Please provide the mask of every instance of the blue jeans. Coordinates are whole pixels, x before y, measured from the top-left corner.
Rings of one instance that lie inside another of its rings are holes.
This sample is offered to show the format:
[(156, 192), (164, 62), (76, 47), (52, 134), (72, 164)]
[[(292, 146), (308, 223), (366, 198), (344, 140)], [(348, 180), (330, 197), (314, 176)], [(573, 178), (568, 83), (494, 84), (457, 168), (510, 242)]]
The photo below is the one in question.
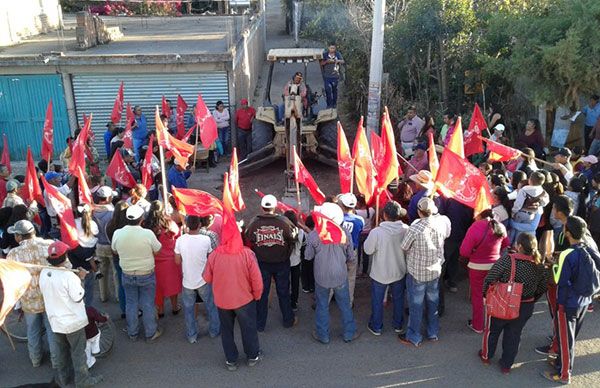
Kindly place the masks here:
[(186, 326), (186, 336), (188, 340), (195, 340), (198, 335), (198, 329), (197, 320), (195, 316), (195, 312), (196, 294), (200, 295), (206, 307), (209, 320), (209, 325), (208, 332), (210, 337), (213, 338), (219, 335), (220, 331), (220, 324), (218, 312), (213, 300), (212, 288), (210, 284), (206, 284), (197, 289), (189, 289), (184, 287), (182, 295), (184, 314)]
[(119, 306), (122, 314), (126, 314), (126, 300), (125, 293), (122, 282), (122, 270), (120, 266), (119, 259), (118, 255), (113, 255), (113, 264), (115, 268), (117, 277), (118, 288), (118, 292)]
[(144, 139), (141, 139), (133, 137), (132, 139), (133, 147), (134, 148), (133, 151), (135, 155), (135, 158), (136, 162), (139, 162), (140, 158), (139, 153), (140, 146), (141, 147), (148, 142), (147, 141), (144, 137)]
[(230, 127), (225, 127), (223, 128), (218, 128), (218, 137), (223, 147), (223, 151), (224, 155), (230, 154), (229, 153), (231, 148), (230, 147)]
[(593, 155), (597, 156), (600, 151), (600, 140), (596, 139), (594, 139), (591, 144), (588, 155)]
[(404, 305), (404, 293), (406, 286), (406, 276), (404, 278), (388, 285), (380, 283), (372, 279), (371, 280), (371, 305), (372, 311), (369, 322), (369, 325), (374, 331), (381, 332), (383, 328), (383, 302), (386, 288), (390, 287), (393, 303), (393, 325), (394, 329), (401, 329), (403, 325)]
[(123, 273), (122, 276), (123, 287), (125, 292), (126, 302), (126, 315), (128, 336), (137, 337), (139, 332), (139, 327), (138, 310), (141, 309), (143, 313), (142, 319), (146, 337), (149, 338), (155, 335), (157, 328), (157, 324), (154, 300), (155, 299), (156, 281), (154, 272), (148, 275), (137, 276), (133, 276)]
[(268, 312), (268, 300), (271, 284), (271, 279), (275, 277), (276, 290), (278, 298), (280, 310), (282, 313), (284, 327), (292, 327), (294, 320), (294, 314), (291, 307), (290, 288), (290, 267), (289, 262), (275, 263), (267, 263), (259, 262), (259, 266), (261, 271), (264, 289), (260, 300), (257, 305), (257, 327), (258, 331), (264, 331), (266, 324)]
[(84, 302), (85, 306), (91, 306), (93, 302), (94, 296), (94, 291), (95, 273), (94, 273), (90, 271), (85, 277), (83, 282), (84, 292), (85, 290), (84, 297)]
[(325, 94), (326, 93), (327, 108), (336, 108), (337, 104), (337, 90), (339, 79), (340, 78), (326, 77), (324, 79)]
[(437, 312), (439, 299), (439, 279), (435, 279), (431, 281), (423, 282), (417, 281), (412, 275), (408, 274), (406, 278), (406, 284), (408, 293), (409, 309), (409, 313), (408, 328), (406, 338), (415, 345), (421, 344), (423, 338), (421, 332), (421, 324), (423, 317), (423, 310), (426, 303), (427, 311), (427, 339), (437, 338), (439, 331), (439, 325)]
[(238, 147), (240, 160), (245, 158), (248, 154), (252, 152), (252, 134), (251, 130), (245, 130), (238, 128)]
[(38, 364), (41, 362), (43, 355), (43, 348), (42, 344), (43, 328), (45, 328), (46, 336), (49, 346), (52, 368), (56, 368), (58, 364), (58, 350), (52, 330), (45, 312), (42, 313), (24, 313), (24, 316), (27, 327), (28, 350), (30, 358), (33, 364)]
[(510, 226), (509, 235), (511, 243), (515, 242), (519, 234), (524, 233), (535, 235), (536, 230), (540, 222), (541, 218), (541, 214), (537, 213), (534, 218), (531, 222), (516, 222), (513, 220), (510, 221)]
[(256, 302), (253, 300), (245, 305), (232, 310), (222, 309), (218, 309), (219, 316), (221, 324), (221, 336), (222, 344), (227, 361), (233, 363), (238, 360), (239, 354), (234, 338), (234, 329), (236, 319), (239, 324), (243, 347), (245, 353), (248, 359), (255, 358), (259, 355), (260, 348), (256, 322)]
[(348, 341), (352, 339), (356, 331), (356, 326), (351, 307), (348, 281), (346, 280), (343, 285), (335, 288), (326, 288), (321, 286), (315, 282), (315, 290), (316, 306), (315, 317), (316, 333), (318, 338), (323, 342), (328, 343), (330, 338), (329, 327), (330, 314), (329, 316), (329, 300), (330, 290), (333, 290), (336, 303), (342, 314), (343, 334), (343, 338)]

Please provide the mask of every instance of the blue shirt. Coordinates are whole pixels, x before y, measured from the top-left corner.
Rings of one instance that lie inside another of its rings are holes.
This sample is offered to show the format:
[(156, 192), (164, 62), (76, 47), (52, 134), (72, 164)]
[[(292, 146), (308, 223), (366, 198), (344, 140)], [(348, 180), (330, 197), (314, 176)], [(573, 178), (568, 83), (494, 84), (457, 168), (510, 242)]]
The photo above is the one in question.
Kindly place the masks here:
[(113, 136), (112, 134), (113, 133), (108, 130), (106, 130), (103, 137), (106, 155), (109, 156), (110, 154), (110, 142)]
[(147, 136), (147, 122), (145, 117), (143, 114), (139, 116), (141, 117), (136, 117), (135, 120), (137, 124), (137, 127), (132, 132), (133, 138), (140, 140), (145, 140)]
[(593, 108), (588, 105), (583, 108), (582, 113), (586, 116), (584, 125), (589, 127), (593, 127), (596, 123), (598, 119), (600, 116), (600, 103), (596, 103), (596, 104)]
[(354, 249), (358, 248), (359, 241), (359, 237), (364, 227), (364, 220), (359, 216), (352, 214), (346, 213), (348, 214), (344, 214), (344, 220), (342, 224), (342, 228), (348, 232), (351, 235)]
[(167, 178), (169, 186), (169, 192), (171, 191), (171, 187), (182, 188), (188, 188), (187, 180), (191, 175), (191, 171), (178, 171), (176, 166), (174, 165), (169, 169)]

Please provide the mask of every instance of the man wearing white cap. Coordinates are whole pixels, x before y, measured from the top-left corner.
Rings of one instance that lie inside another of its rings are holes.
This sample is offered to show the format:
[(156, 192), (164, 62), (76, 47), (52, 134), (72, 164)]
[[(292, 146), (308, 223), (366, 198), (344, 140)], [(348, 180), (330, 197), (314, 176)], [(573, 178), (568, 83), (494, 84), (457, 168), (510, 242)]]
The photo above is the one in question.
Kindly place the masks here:
[(268, 310), (268, 298), (270, 290), (271, 280), (274, 276), (279, 305), (283, 316), (283, 326), (287, 328), (297, 325), (297, 318), (292, 311), (290, 293), (290, 257), (297, 238), (297, 228), (285, 217), (275, 214), (277, 199), (272, 195), (265, 195), (261, 201), (263, 213), (255, 217), (247, 227), (246, 236), (251, 244), (251, 248), (257, 258), (263, 279), (264, 287), (261, 298), (257, 305), (257, 331), (263, 332), (266, 325)]
[[(364, 219), (353, 213), (357, 203), (357, 199), (355, 195), (351, 193), (345, 193), (339, 196), (339, 203), (344, 213), (344, 219), (342, 224), (342, 228), (349, 232), (352, 238), (353, 248), (356, 256), (359, 243), (360, 235), (364, 227)], [(348, 264), (349, 289), (351, 304), (353, 304), (354, 298), (354, 293), (356, 280), (357, 262), (355, 261)]]
[(112, 264), (112, 253), (111, 244), (106, 232), (106, 226), (112, 218), (114, 211), (114, 207), (112, 201), (113, 196), (117, 194), (108, 186), (101, 186), (96, 192), (97, 204), (93, 207), (92, 216), (98, 227), (99, 231), (97, 236), (96, 253), (96, 257), (100, 263), (100, 273), (105, 275), (99, 279), (100, 298), (102, 302), (106, 302), (110, 294), (111, 287), (109, 274), (112, 272), (113, 283), (112, 287), (115, 291), (114, 295), (119, 294), (114, 287), (118, 283), (115, 280), (116, 273)]
[(444, 241), (449, 237), (451, 228), (449, 219), (445, 216), (437, 214), (438, 210), (433, 200), (427, 196), (419, 200), (417, 207), (420, 218), (411, 224), (403, 240), (401, 247), (405, 253), (408, 274), (406, 280), (409, 305), (409, 321), (406, 335), (399, 334), (400, 342), (417, 347), (422, 343), (421, 324), (425, 304), (427, 304), (427, 323), (426, 328), (428, 341), (437, 341), (439, 333), (438, 311), (439, 295), (439, 278), (441, 274), (444, 260)]
[[(411, 222), (419, 218), (418, 212), (417, 205), (421, 198), (429, 196), (434, 189), (434, 184), (432, 176), (430, 172), (426, 170), (422, 170), (415, 174), (410, 176), (409, 179), (416, 183), (417, 187), (414, 194), (411, 198), (408, 208), (408, 215)], [(441, 204), (441, 200), (438, 196), (434, 196), (435, 205), (439, 208)]]
[(143, 323), (146, 339), (153, 342), (163, 333), (157, 324), (154, 302), (156, 286), (154, 254), (163, 247), (151, 230), (142, 228), (141, 224), (143, 220), (144, 209), (136, 205), (132, 205), (127, 209), (126, 214), (128, 225), (114, 232), (111, 245), (113, 250), (119, 257), (122, 270), (122, 282), (125, 292), (126, 306), (127, 331), (131, 340), (136, 341), (139, 333), (138, 310), (141, 309), (143, 313)]

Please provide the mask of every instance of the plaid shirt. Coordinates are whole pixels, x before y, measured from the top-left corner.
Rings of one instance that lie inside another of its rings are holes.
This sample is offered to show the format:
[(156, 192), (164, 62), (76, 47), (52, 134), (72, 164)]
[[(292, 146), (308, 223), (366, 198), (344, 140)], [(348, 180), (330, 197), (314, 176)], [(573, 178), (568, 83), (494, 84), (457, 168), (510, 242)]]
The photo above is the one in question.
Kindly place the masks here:
[[(30, 239), (21, 241), (19, 246), (10, 250), (7, 256), (7, 260), (11, 260), (24, 263), (43, 265), (47, 265), (48, 248), (53, 241), (35, 237)], [(27, 313), (40, 313), (45, 311), (43, 298), (39, 286), (39, 278), (41, 269), (28, 268), (32, 276), (31, 282), (27, 290), (20, 300), (23, 311)]]
[(406, 252), (407, 272), (420, 282), (427, 282), (439, 278), (441, 271), (441, 266), (444, 261), (444, 240), (449, 237), (451, 229), (450, 220), (445, 216), (440, 214), (416, 220), (409, 228), (402, 243), (401, 248)]
[(218, 235), (214, 232), (203, 227), (201, 228), (200, 228), (198, 232), (200, 235), (204, 235), (209, 237), (211, 241), (211, 249), (214, 251), (219, 244), (219, 239)]

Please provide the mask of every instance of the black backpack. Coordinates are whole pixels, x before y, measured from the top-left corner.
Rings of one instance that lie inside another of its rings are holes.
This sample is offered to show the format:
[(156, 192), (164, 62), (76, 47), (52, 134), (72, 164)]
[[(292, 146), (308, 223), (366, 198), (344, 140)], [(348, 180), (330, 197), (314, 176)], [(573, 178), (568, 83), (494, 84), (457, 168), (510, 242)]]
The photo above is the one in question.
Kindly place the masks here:
[(584, 245), (580, 245), (575, 249), (579, 251), (579, 261), (577, 273), (572, 283), (573, 290), (577, 294), (584, 297), (591, 297), (600, 292), (600, 255), (595, 251)]

